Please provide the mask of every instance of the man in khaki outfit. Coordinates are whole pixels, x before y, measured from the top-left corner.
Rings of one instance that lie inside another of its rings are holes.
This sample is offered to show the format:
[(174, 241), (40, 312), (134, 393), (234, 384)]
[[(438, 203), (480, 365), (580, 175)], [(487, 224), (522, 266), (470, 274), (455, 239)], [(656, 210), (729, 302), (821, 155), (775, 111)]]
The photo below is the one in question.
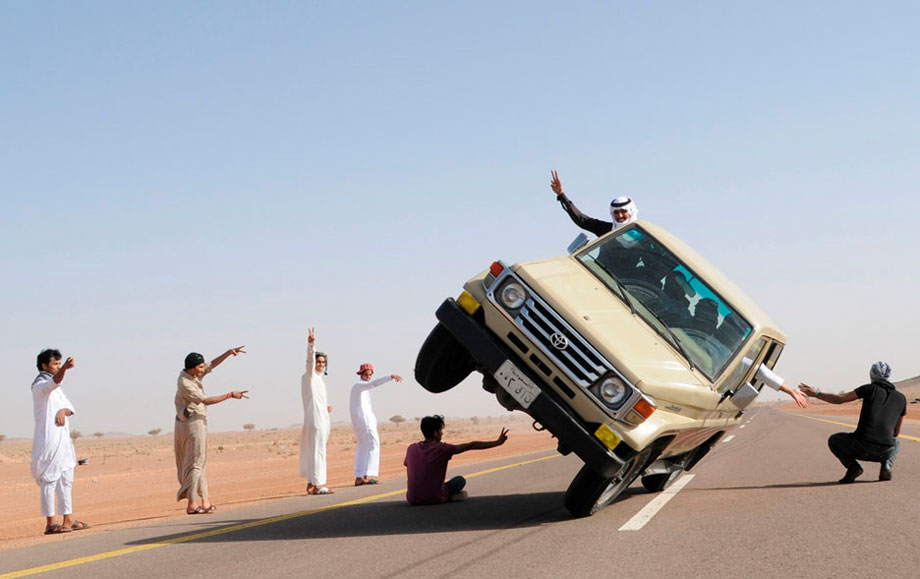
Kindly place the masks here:
[(210, 397), (205, 396), (201, 379), (231, 355), (236, 356), (245, 352), (242, 346), (227, 351), (207, 364), (201, 354), (191, 352), (185, 359), (185, 368), (179, 375), (175, 400), (176, 418), (174, 433), (174, 446), (178, 480), (181, 486), (177, 494), (177, 500), (188, 499), (187, 514), (204, 514), (213, 512), (217, 508), (209, 501), (207, 479), (205, 470), (207, 454), (207, 406), (232, 398), (237, 399), (248, 398), (247, 391), (234, 391)]

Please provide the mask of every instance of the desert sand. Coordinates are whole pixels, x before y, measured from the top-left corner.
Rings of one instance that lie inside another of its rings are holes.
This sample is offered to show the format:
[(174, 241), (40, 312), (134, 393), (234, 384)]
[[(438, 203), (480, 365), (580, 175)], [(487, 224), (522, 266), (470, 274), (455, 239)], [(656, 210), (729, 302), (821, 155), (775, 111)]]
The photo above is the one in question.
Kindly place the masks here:
[[(76, 440), (77, 459), (88, 459), (90, 463), (76, 468), (73, 496), (75, 517), (94, 526), (85, 531), (52, 537), (43, 536), (44, 520), (40, 513), (38, 489), (30, 474), (31, 440), (10, 440), (0, 442), (0, 509), (5, 523), (0, 527), (0, 551), (53, 540), (63, 540), (91, 533), (144, 524), (175, 517), (185, 517), (185, 501), (176, 502), (177, 483), (172, 434), (155, 436), (80, 438)], [(209, 439), (208, 473), (211, 498), (221, 512), (260, 501), (305, 495), (306, 480), (299, 477), (300, 428), (211, 433)], [(454, 458), (449, 469), (533, 452), (554, 450), (556, 441), (547, 433), (534, 431), (527, 416), (517, 414), (500, 418), (446, 419), (444, 442), (495, 439), (503, 425), (511, 430), (505, 445), (490, 450), (466, 452)], [(405, 477), (404, 456), (408, 445), (421, 439), (417, 421), (409, 420), (399, 425), (381, 423), (381, 481)], [(328, 485), (332, 490), (353, 486), (354, 435), (349, 424), (335, 424), (327, 447)], [(377, 487), (370, 486), (366, 492), (372, 495)]]

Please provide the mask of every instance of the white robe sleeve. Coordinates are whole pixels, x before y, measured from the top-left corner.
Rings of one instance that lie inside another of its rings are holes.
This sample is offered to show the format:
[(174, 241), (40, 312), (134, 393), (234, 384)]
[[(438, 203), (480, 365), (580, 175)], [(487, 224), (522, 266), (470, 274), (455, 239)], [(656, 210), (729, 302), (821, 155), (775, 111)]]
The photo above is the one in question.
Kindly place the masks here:
[(388, 382), (393, 379), (389, 375), (367, 382), (359, 382), (354, 385), (353, 388), (356, 392), (361, 392), (369, 390), (380, 386)]
[(784, 383), (784, 379), (774, 372), (764, 364), (761, 364), (756, 373), (756, 379), (763, 382), (767, 386), (776, 391), (780, 390)]

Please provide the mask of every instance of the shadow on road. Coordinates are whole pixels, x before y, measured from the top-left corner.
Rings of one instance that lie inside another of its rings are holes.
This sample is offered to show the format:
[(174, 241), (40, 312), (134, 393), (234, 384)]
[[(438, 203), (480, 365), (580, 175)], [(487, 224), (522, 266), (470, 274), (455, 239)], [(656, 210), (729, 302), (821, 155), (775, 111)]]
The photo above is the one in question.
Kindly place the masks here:
[[(411, 508), (404, 500), (379, 502), (347, 506), (319, 512), (312, 512), (286, 520), (257, 524), (261, 519), (245, 519), (230, 521), (211, 527), (206, 532), (214, 535), (191, 539), (189, 543), (202, 542), (232, 542), (380, 536), (385, 535), (447, 533), (470, 531), (533, 527), (571, 520), (571, 515), (563, 508), (563, 492), (546, 492), (544, 493), (486, 496), (475, 496), (464, 502)], [(129, 545), (144, 545), (184, 537), (189, 533), (181, 533), (132, 542)], [(253, 527), (240, 529), (234, 527), (254, 523)]]
[[(714, 491), (751, 490), (776, 489), (795, 488), (807, 488), (837, 486), (844, 486), (836, 481), (824, 481), (822, 482), (811, 482), (789, 483), (767, 485), (745, 486), (716, 487), (694, 488), (688, 492)], [(879, 482), (871, 480), (862, 480), (851, 484), (857, 484)]]

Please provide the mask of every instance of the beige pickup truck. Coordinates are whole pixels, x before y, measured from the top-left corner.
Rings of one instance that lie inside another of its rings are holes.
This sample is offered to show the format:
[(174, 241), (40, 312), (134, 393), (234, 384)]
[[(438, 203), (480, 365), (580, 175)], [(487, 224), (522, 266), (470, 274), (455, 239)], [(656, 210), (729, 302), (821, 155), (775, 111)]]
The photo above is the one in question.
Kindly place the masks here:
[(498, 261), (466, 283), (458, 299), (448, 298), (437, 310), (438, 323), (421, 348), (414, 368), (417, 381), (429, 392), (443, 392), (457, 385), (475, 370), (483, 374), (483, 385), (506, 409), (523, 411), (533, 417), (535, 428), (548, 430), (556, 437), (560, 454), (576, 453), (585, 463), (565, 493), (565, 506), (574, 516), (589, 516), (612, 502), (637, 479), (652, 493), (666, 489), (683, 471), (692, 469), (728, 429), (739, 423), (744, 410), (764, 387), (754, 376), (761, 363), (773, 369), (787, 340), (762, 311), (727, 278), (679, 239), (649, 222), (638, 221), (588, 243), (582, 236), (573, 243), (567, 256), (508, 265)]

